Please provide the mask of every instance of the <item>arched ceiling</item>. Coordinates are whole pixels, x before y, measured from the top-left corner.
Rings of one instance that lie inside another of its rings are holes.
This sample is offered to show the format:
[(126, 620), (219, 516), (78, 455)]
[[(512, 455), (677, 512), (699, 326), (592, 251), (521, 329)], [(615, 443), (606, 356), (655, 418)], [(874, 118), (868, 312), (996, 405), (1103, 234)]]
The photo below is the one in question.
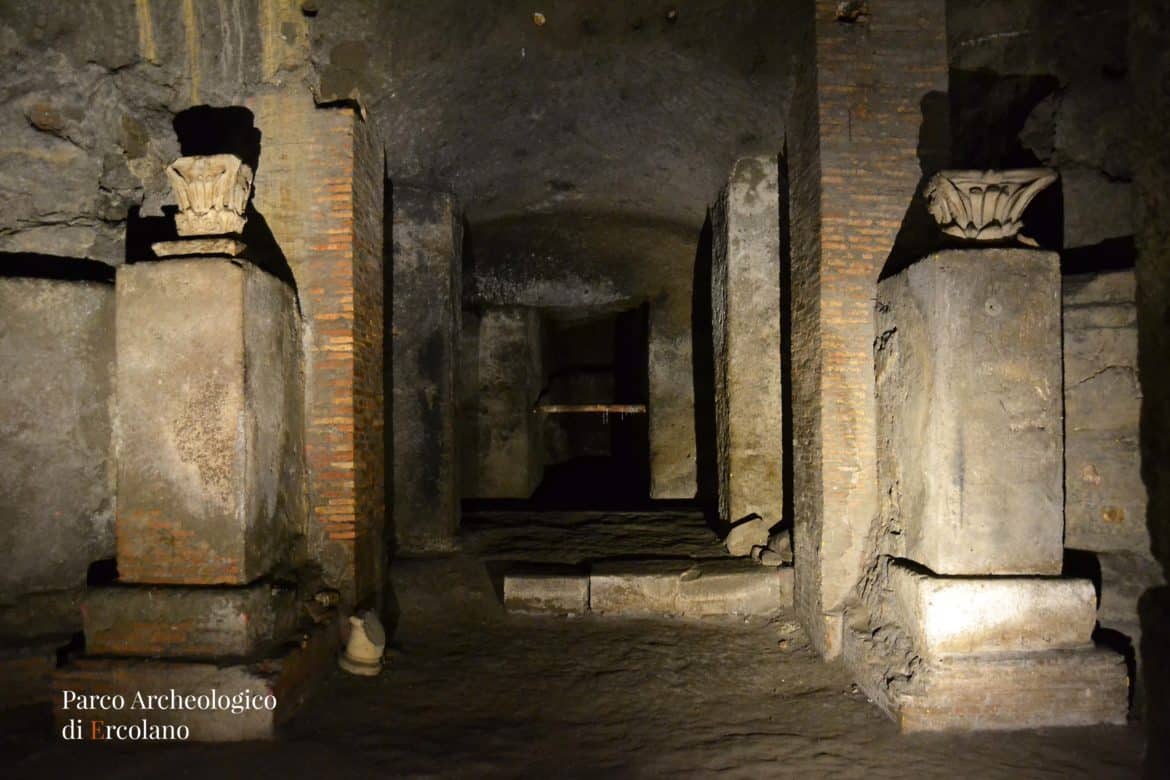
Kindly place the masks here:
[(780, 152), (792, 70), (785, 22), (796, 0), (683, 0), (673, 3), (656, 0), (560, 0), (520, 3), (509, 0), (415, 0), (383, 4), (375, 2), (322, 3), (313, 24), (318, 72), (326, 94), (357, 96), (384, 133), (390, 178), (444, 188), (456, 193), (473, 227), (487, 223), (523, 225), (515, 217), (581, 214), (635, 216), (696, 231), (737, 156)]

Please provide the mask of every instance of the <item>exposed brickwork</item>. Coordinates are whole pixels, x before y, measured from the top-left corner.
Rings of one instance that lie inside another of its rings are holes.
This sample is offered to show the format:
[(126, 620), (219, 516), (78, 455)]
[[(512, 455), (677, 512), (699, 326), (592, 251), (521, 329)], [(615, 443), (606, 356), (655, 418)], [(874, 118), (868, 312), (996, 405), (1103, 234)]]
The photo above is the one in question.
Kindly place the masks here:
[(257, 174), (255, 202), (288, 261), (296, 282), (305, 323), (306, 435), (309, 517), (306, 533), (310, 553), (322, 563), (327, 577), (340, 588), (347, 602), (375, 598), (380, 588), (384, 513), (382, 410), (382, 237), (383, 159), (374, 131), (349, 108), (317, 109), (308, 95), (298, 91), (263, 95), (251, 101), (264, 146)]
[(930, 0), (898, 0), (874, 5), (872, 14), (852, 24), (836, 20), (836, 0), (816, 0), (813, 19), (804, 18), (806, 50), (796, 54), (800, 67), (788, 124), (791, 179), (794, 452), (797, 567), (796, 604), (819, 652), (836, 657), (840, 648), (840, 613), (864, 566), (864, 544), (877, 509), (873, 354), (873, 303), (876, 280), (891, 251), (921, 176), (918, 151), (924, 97), (946, 89), (945, 4)]

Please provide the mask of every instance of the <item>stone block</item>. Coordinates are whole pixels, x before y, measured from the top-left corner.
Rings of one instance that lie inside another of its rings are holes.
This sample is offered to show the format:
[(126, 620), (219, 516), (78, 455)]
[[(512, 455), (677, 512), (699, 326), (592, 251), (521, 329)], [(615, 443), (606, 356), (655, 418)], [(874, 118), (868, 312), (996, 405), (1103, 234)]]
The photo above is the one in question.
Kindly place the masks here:
[(391, 396), (393, 481), (392, 518), (401, 551), (450, 550), (458, 525), (459, 501), (457, 436), (456, 432), (458, 355), (460, 342), (462, 229), (461, 216), (451, 195), (406, 187), (395, 187), (393, 201), (393, 251), (390, 310), (391, 345), (385, 368)]
[(902, 732), (964, 730), (1005, 730), (1109, 724), (1122, 725), (1127, 721), (1129, 681), (1124, 656), (1100, 648), (1088, 648), (1025, 653), (958, 656), (917, 665), (907, 677), (889, 674), (889, 657), (877, 650), (868, 632), (845, 631), (844, 656), (862, 691), (897, 723)]
[(913, 639), (915, 651), (925, 657), (932, 658), (963, 654), (994, 654), (1088, 647), (1096, 621), (1097, 598), (1092, 582), (1086, 579), (1059, 579), (1008, 577), (982, 578), (934, 577), (900, 564), (890, 566), (890, 582), (899, 624)]
[(544, 456), (539, 415), (534, 414), (534, 407), (542, 387), (541, 333), (539, 312), (534, 309), (518, 307), (488, 307), (477, 313), (465, 313), (461, 370), (461, 424), (462, 492), (466, 498), (529, 498), (543, 477)]
[(717, 489), (720, 518), (731, 525), (755, 514), (771, 525), (780, 522), (783, 503), (780, 278), (778, 166), (776, 158), (758, 157), (738, 160), (712, 214), (713, 246), (712, 301), (717, 459)]
[[(111, 418), (114, 348), (114, 287), (105, 283), (5, 277), (0, 278), (0, 423), (0, 595), (0, 612), (10, 603), (16, 607), (31, 594), (84, 587), (89, 563), (114, 555)], [(21, 625), (12, 625), (18, 635), (26, 635)], [(10, 636), (6, 620), (0, 631)]]
[(124, 582), (167, 584), (244, 584), (265, 574), (285, 553), (303, 503), (299, 464), (301, 460), (300, 336), (293, 291), (277, 279), (252, 266), (221, 260), (200, 259), (126, 265), (119, 268), (117, 288), (118, 477), (116, 534), (119, 575)]
[[(220, 665), (212, 663), (82, 657), (57, 670), (53, 678), (54, 716), (58, 731), (73, 719), (80, 719), (83, 738), (89, 740), (110, 726), (137, 726), (143, 723), (158, 726), (187, 726), (191, 742), (226, 742), (275, 739), (278, 726), (290, 718), (327, 674), (335, 668), (339, 633), (335, 621), (319, 625), (273, 657), (250, 664)], [(164, 707), (132, 708), (136, 695), (162, 698), (169, 703), (172, 691), (179, 697), (223, 697), (230, 703), (233, 697), (246, 697), (249, 702), (275, 696), (275, 708), (251, 707), (237, 714), (216, 705), (211, 708)], [(66, 692), (81, 696), (121, 696), (126, 704), (121, 708), (83, 708), (66, 705)]]
[(1062, 566), (1063, 503), (1059, 259), (1055, 253), (1018, 249), (943, 250), (882, 281), (878, 286), (876, 359), (881, 517), (892, 518), (900, 548), (893, 554), (919, 562), (940, 575), (1059, 574)]
[(509, 571), (504, 578), (504, 606), (511, 612), (526, 612), (568, 614), (582, 614), (589, 610), (589, 574), (570, 570), (558, 570), (546, 568), (534, 569)]
[(725, 547), (732, 556), (741, 557), (749, 555), (755, 547), (765, 547), (769, 544), (771, 522), (760, 516), (734, 525), (730, 530), (724, 541)]
[(291, 633), (298, 618), (293, 591), (259, 583), (248, 588), (211, 588), (120, 586), (90, 589), (82, 610), (87, 653), (100, 655), (223, 659), (248, 657), (269, 649)]
[(699, 617), (714, 615), (766, 615), (792, 605), (792, 570), (787, 568), (762, 567), (751, 561), (726, 559), (706, 561), (669, 560), (609, 562), (594, 564), (590, 576), (590, 609), (597, 613), (626, 615)]

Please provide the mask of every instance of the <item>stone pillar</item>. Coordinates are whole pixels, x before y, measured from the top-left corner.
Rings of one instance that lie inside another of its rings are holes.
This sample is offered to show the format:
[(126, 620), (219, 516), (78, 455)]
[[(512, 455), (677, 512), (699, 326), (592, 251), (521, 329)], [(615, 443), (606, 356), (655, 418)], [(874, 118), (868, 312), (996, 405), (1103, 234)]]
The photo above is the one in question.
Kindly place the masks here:
[[(181, 158), (169, 168), (180, 209), (175, 222), (181, 238), (152, 246), (162, 261), (127, 264), (118, 269), (116, 319), (117, 586), (90, 589), (82, 613), (88, 653), (56, 673), (58, 724), (89, 716), (111, 724), (147, 722), (190, 729), (189, 739), (208, 741), (271, 738), (279, 721), (291, 715), (333, 657), (338, 632), (326, 609), (298, 627), (302, 617), (295, 591), (263, 580), (279, 566), (299, 564), (293, 542), (304, 527), (304, 439), (301, 325), (292, 286), (252, 263), (241, 235), (252, 185), (252, 170), (233, 155)], [(195, 714), (164, 707), (97, 712), (72, 705), (66, 694), (163, 694), (172, 689), (185, 696), (213, 689), (229, 697), (247, 692), (277, 697), (277, 706), (226, 719), (213, 710)]]
[(872, 344), (874, 340), (872, 306), (876, 280), (893, 247), (924, 168), (918, 150), (928, 151), (939, 118), (945, 139), (947, 68), (945, 4), (934, 0), (901, 0), (870, 4), (872, 14), (840, 19), (836, 0), (816, 0), (807, 14), (793, 21), (806, 27), (798, 37), (807, 48), (797, 54), (799, 69), (787, 127), (791, 182), (792, 328), (796, 606), (816, 649), (827, 658), (839, 654), (842, 609), (863, 574), (865, 541), (877, 510)]
[(295, 281), (304, 324), (306, 455), (308, 474), (308, 522), (304, 530), (310, 553), (322, 565), (327, 582), (339, 589), (346, 604), (380, 599), (387, 545), (385, 534), (385, 476), (383, 358), (383, 225), (384, 163), (381, 142), (374, 128), (351, 107), (319, 108), (302, 88), (260, 94), (249, 102), (262, 136), (262, 164), (257, 168), (254, 202), (286, 259)]
[(392, 517), (399, 550), (410, 552), (451, 549), (459, 522), (458, 450), (456, 437), (457, 377), (459, 354), (461, 300), (462, 218), (451, 195), (398, 186), (393, 191), (393, 240), (389, 322), (392, 334), (386, 370), (391, 393), (392, 467)]
[(730, 525), (756, 514), (770, 526), (780, 522), (783, 502), (780, 277), (778, 165), (774, 157), (739, 159), (712, 215), (713, 237), (712, 309), (714, 345), (718, 494), (720, 518)]
[(114, 556), (111, 426), (114, 347), (114, 287), (109, 282), (0, 277), (0, 430), (0, 613), (0, 637), (10, 640), (52, 635), (69, 635), (80, 629), (79, 597), (85, 587), (88, 564)]
[[(1063, 452), (1060, 259), (1055, 253), (1021, 248), (979, 248), (967, 246), (933, 253), (878, 284), (875, 349), (880, 513), (859, 607), (848, 611), (844, 656), (863, 690), (905, 730), (1002, 729), (1126, 722), (1129, 679), (1123, 656), (1093, 645), (1098, 600), (1091, 580), (1063, 578)], [(1056, 178), (1049, 170), (999, 172), (946, 171), (932, 178), (926, 189), (929, 208), (947, 234), (967, 239), (1010, 240), (1019, 231), (1019, 216), (1033, 195)]]
[(465, 312), (463, 322), (463, 347), (461, 365), (460, 445), (463, 468), (461, 476), (463, 496), (469, 498), (529, 498), (543, 477), (544, 458), (540, 415), (533, 412), (542, 387), (541, 333), (539, 312), (535, 309), (518, 307), (486, 307), (481, 313)]
[(664, 294), (650, 302), (648, 358), (648, 417), (650, 460), (650, 496), (655, 499), (690, 499), (696, 496), (697, 478), (691, 321), (691, 300), (680, 296)]

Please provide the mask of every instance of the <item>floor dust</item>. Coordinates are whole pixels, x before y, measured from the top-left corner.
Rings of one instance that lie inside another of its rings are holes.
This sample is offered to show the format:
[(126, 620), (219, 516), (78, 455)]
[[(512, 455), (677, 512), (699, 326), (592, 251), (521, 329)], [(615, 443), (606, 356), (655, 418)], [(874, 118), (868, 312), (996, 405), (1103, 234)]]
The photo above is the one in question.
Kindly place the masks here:
[(570, 619), (508, 616), (474, 624), (411, 623), (400, 630), (387, 669), (375, 680), (335, 674), (287, 729), (280, 742), (217, 745), (67, 744), (54, 738), (47, 710), (10, 711), (0, 721), (3, 776), (112, 778), (425, 777), (486, 778), (523, 777), (821, 777), (910, 778), (1133, 777), (1139, 773), (1142, 740), (1139, 726), (956, 735), (903, 735), (853, 687), (841, 666), (818, 661), (790, 614), (770, 620), (647, 621), (584, 616)]

